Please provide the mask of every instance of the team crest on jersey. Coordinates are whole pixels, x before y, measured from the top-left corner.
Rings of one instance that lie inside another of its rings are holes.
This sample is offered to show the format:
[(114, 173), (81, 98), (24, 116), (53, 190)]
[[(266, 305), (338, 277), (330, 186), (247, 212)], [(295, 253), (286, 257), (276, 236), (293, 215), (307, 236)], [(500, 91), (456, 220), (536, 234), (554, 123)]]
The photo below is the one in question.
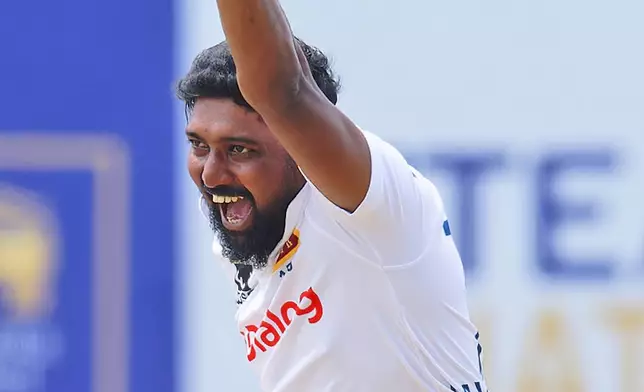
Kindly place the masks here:
[(235, 278), (234, 280), (236, 284), (237, 288), (237, 305), (243, 304), (253, 291), (253, 288), (250, 287), (249, 282), (252, 271), (252, 266), (241, 264), (235, 264), (236, 270)]
[(294, 229), (288, 240), (285, 242), (280, 252), (272, 269), (273, 273), (279, 271), (293, 256), (297, 251), (300, 245), (300, 234), (298, 229)]

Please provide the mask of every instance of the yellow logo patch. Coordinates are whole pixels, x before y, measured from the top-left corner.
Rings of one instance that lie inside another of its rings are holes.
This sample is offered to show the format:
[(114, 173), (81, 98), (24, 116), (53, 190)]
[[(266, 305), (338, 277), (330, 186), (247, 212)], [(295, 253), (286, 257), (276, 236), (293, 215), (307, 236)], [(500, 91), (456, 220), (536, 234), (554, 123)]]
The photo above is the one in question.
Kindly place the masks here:
[(273, 273), (279, 270), (288, 260), (292, 258), (297, 251), (300, 245), (300, 234), (298, 229), (294, 229), (288, 240), (285, 243), (282, 248), (272, 269)]

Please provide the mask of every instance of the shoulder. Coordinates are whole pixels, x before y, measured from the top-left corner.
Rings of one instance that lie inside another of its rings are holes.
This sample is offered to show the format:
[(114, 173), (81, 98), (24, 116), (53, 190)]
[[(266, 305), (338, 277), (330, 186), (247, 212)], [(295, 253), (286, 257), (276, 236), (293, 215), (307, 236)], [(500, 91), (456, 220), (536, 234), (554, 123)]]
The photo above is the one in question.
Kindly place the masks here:
[(393, 158), (404, 159), (402, 153), (391, 143), (380, 136), (374, 133), (365, 130), (361, 130), (362, 133), (366, 140), (370, 150), (372, 157), (375, 155), (382, 155), (388, 158)]

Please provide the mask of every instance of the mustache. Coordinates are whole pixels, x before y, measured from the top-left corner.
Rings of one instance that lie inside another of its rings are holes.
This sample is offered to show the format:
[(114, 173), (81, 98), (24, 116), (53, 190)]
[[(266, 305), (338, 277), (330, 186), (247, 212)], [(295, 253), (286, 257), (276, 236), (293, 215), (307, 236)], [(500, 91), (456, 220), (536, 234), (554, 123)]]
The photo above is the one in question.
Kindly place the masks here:
[(246, 188), (242, 187), (236, 187), (232, 186), (222, 185), (212, 188), (202, 185), (201, 187), (203, 192), (213, 195), (234, 197), (235, 196), (242, 196), (251, 200), (253, 200), (252, 194)]

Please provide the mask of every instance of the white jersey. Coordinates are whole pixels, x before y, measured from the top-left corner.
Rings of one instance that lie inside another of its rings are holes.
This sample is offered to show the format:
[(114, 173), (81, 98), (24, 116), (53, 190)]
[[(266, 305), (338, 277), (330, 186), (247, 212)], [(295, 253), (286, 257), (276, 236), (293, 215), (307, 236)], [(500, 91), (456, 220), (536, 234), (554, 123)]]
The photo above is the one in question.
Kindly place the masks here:
[[(224, 260), (223, 264), (237, 285), (239, 306), (235, 317), (244, 343), (248, 362), (259, 378), (262, 390), (273, 392), (388, 392), (441, 391), (486, 392), (481, 363), (477, 329), (469, 320), (462, 264), (450, 232), (442, 202), (433, 184), (410, 166), (396, 149), (375, 136), (365, 132), (371, 150), (372, 170), (371, 184), (365, 199), (355, 212), (348, 213), (332, 204), (312, 184), (308, 182), (288, 207), (284, 237), (271, 256), (268, 267), (251, 272), (249, 268), (239, 268)], [(217, 254), (220, 248), (216, 239), (213, 248)]]

